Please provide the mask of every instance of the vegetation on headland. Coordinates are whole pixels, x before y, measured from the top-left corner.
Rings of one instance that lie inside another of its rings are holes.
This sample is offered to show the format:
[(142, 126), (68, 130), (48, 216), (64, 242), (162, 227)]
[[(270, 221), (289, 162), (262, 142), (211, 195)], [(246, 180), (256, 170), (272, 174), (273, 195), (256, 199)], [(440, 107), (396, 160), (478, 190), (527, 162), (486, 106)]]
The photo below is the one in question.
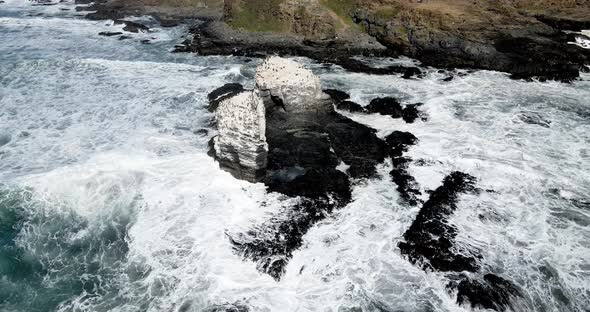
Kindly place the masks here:
[(357, 8), (357, 0), (320, 0), (321, 4), (332, 11), (337, 15), (344, 21), (349, 25), (354, 24), (351, 18), (350, 14), (353, 10)]
[(236, 2), (232, 8), (231, 17), (228, 21), (229, 26), (236, 28), (254, 32), (284, 32), (288, 31), (288, 24), (284, 21), (280, 19), (280, 5), (283, 0), (244, 0)]

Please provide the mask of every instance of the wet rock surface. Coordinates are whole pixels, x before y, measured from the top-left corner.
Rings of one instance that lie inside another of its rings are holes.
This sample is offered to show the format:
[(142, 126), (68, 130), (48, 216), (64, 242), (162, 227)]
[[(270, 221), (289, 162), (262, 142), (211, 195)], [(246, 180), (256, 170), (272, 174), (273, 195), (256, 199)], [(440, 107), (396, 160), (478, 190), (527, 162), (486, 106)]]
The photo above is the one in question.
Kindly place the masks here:
[(468, 272), (475, 273), (468, 276), (462, 275), (455, 281), (447, 285), (448, 290), (457, 290), (457, 303), (461, 305), (469, 305), (474, 308), (487, 309), (498, 311), (507, 311), (515, 301), (523, 297), (517, 286), (512, 282), (494, 274), (489, 273), (481, 276), (479, 260), (481, 255), (457, 245), (454, 240), (457, 235), (457, 228), (449, 223), (449, 218), (455, 212), (460, 195), (468, 193), (476, 194), (481, 191), (475, 186), (476, 180), (472, 175), (456, 171), (445, 177), (441, 186), (431, 193), (428, 200), (424, 203), (413, 223), (403, 236), (405, 241), (398, 243), (401, 253), (407, 256), (409, 261), (427, 270), (431, 270), (447, 272)]
[(408, 123), (412, 123), (418, 119), (425, 121), (427, 120), (426, 114), (423, 113), (417, 108), (423, 105), (421, 103), (411, 104), (407, 104), (402, 107), (401, 103), (396, 99), (392, 97), (377, 98), (372, 100), (366, 107), (349, 100), (350, 96), (346, 93), (342, 91), (330, 89), (325, 92), (331, 97), (334, 102), (337, 109), (355, 113), (378, 114), (391, 116), (393, 118), (401, 118)]
[(473, 308), (484, 309), (489, 309), (497, 311), (506, 311), (512, 307), (514, 301), (522, 296), (521, 291), (511, 282), (495, 274), (488, 273), (481, 278), (465, 278), (456, 285), (449, 285), (449, 288), (456, 288), (457, 292), (457, 303), (461, 305), (468, 305)]
[(421, 194), (419, 185), (413, 176), (410, 175), (408, 171), (408, 166), (412, 159), (403, 156), (403, 153), (407, 151), (409, 146), (414, 145), (418, 142), (418, 139), (412, 134), (408, 132), (395, 131), (387, 136), (385, 140), (390, 149), (390, 153), (393, 168), (390, 172), (390, 176), (392, 180), (396, 185), (401, 198), (407, 202), (410, 206), (415, 206), (422, 202), (419, 198)]
[(402, 118), (402, 109), (401, 105), (397, 99), (390, 97), (385, 97), (381, 98), (373, 99), (365, 108), (368, 113), (378, 113), (378, 114), (391, 116), (393, 118)]
[(464, 250), (460, 252), (455, 244), (455, 238), (457, 234), (456, 228), (447, 221), (457, 208), (457, 202), (461, 194), (477, 192), (474, 177), (461, 172), (453, 172), (443, 179), (442, 185), (432, 192), (429, 198), (421, 208), (415, 220), (410, 227), (404, 234), (404, 242), (399, 243), (400, 250), (413, 263), (417, 264), (426, 269), (432, 269), (442, 271), (450, 271), (459, 272), (464, 271), (475, 272), (480, 268), (475, 256), (465, 255), (470, 253)]

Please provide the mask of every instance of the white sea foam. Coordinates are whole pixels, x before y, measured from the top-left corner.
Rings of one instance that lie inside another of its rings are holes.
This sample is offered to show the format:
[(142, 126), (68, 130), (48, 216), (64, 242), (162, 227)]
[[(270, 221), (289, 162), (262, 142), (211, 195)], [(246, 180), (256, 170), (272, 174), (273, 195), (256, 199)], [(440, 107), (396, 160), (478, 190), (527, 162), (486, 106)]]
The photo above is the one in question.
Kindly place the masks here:
[[(241, 65), (238, 58), (171, 55), (163, 52), (179, 38), (179, 30), (160, 30), (166, 34), (158, 44), (146, 45), (97, 36), (97, 32), (118, 29), (114, 24), (62, 18), (20, 16), (0, 17), (0, 53), (0, 133), (10, 135), (11, 140), (0, 148), (0, 181), (33, 189), (37, 198), (47, 201), (46, 209), (71, 212), (92, 222), (111, 214), (115, 206), (129, 206), (135, 216), (128, 231), (128, 251), (120, 274), (117, 311), (169, 311), (176, 310), (199, 311), (213, 304), (240, 302), (255, 311), (342, 311), (359, 306), (365, 310), (470, 311), (455, 304), (455, 298), (444, 289), (449, 279), (442, 273), (426, 273), (400, 256), (397, 244), (419, 210), (399, 203), (399, 196), (388, 176), (389, 162), (379, 168), (380, 177), (355, 186), (352, 203), (311, 229), (304, 239), (304, 246), (295, 253), (280, 283), (255, 270), (255, 264), (234, 255), (226, 233), (244, 232), (280, 208), (280, 198), (266, 195), (263, 185), (237, 181), (206, 156), (207, 142), (215, 130), (202, 138), (192, 132), (209, 126), (210, 115), (205, 109), (207, 92), (227, 82), (245, 82), (252, 87), (252, 70), (256, 62)], [(365, 105), (376, 96), (394, 96), (407, 103), (423, 102), (429, 121), (410, 124), (386, 116), (346, 114), (352, 118), (376, 128), (382, 137), (394, 130), (411, 131), (421, 141), (407, 153), (415, 160), (409, 169), (425, 191), (437, 188), (445, 174), (457, 169), (477, 176), (479, 188), (492, 191), (463, 197), (451, 222), (458, 227), (460, 245), (481, 250), (484, 270), (505, 275), (522, 287), (532, 303), (532, 310), (573, 311), (585, 309), (590, 303), (590, 214), (582, 204), (590, 193), (590, 127), (589, 112), (590, 83), (587, 79), (570, 84), (511, 81), (506, 74), (480, 71), (442, 82), (446, 76), (430, 69), (421, 81), (352, 73), (307, 62), (320, 77), (324, 85), (350, 92), (353, 100)], [(62, 305), (61, 310), (101, 311), (108, 308), (101, 300), (81, 295)], [(15, 12), (43, 8), (20, 8), (19, 1), (8, 0)]]

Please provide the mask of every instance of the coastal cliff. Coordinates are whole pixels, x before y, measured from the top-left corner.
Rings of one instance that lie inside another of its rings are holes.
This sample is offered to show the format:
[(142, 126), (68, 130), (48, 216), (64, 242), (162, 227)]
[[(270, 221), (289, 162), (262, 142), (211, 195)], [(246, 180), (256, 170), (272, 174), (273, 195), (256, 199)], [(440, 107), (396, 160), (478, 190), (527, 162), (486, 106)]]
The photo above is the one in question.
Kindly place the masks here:
[(197, 18), (207, 21), (192, 28), (192, 35), (176, 51), (195, 52), (205, 55), (231, 54), (236, 55), (261, 56), (272, 54), (306, 56), (325, 62), (346, 63), (349, 57), (357, 55), (376, 56), (392, 56), (405, 55), (420, 60), (425, 65), (443, 68), (470, 68), (496, 70), (508, 72), (515, 78), (537, 78), (570, 81), (578, 77), (580, 70), (586, 70), (590, 62), (590, 51), (574, 44), (577, 34), (569, 32), (590, 28), (590, 2), (585, 0), (573, 1), (501, 1), (433, 0), (411, 1), (387, 0), (372, 1), (364, 0), (207, 0), (189, 1), (137, 0), (130, 1), (108, 0), (91, 7), (98, 12), (89, 14), (94, 18), (120, 18), (125, 15), (153, 14), (169, 24), (170, 19)]

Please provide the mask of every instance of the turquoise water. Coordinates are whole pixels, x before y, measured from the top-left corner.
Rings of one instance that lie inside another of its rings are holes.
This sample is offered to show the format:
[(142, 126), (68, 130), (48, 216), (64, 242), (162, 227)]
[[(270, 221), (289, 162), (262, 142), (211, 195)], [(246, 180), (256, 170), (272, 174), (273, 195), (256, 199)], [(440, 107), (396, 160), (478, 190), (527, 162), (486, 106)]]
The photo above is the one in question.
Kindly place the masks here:
[[(97, 35), (102, 31), (119, 31), (121, 27), (106, 21), (85, 21), (75, 14), (72, 3), (34, 7), (27, 1), (9, 0), (0, 5), (0, 311), (211, 311), (230, 304), (245, 306), (254, 311), (472, 311), (455, 303), (455, 295), (445, 289), (450, 277), (440, 273), (426, 272), (408, 262), (396, 247), (418, 210), (399, 203), (396, 188), (388, 178), (389, 162), (378, 169), (381, 177), (355, 185), (352, 203), (311, 230), (289, 264), (280, 283), (256, 270), (256, 265), (235, 255), (226, 234), (243, 232), (282, 208), (278, 196), (265, 194), (264, 186), (235, 180), (206, 155), (208, 140), (215, 134), (206, 105), (206, 94), (223, 83), (238, 82), (251, 86), (256, 61), (230, 57), (203, 57), (168, 52), (187, 32), (184, 27), (163, 29), (147, 17), (140, 20), (154, 27), (151, 33), (133, 34), (126, 41)], [(323, 85), (350, 92), (353, 100), (366, 105), (373, 97), (391, 95), (409, 103), (423, 102), (429, 121), (409, 124), (383, 116), (350, 116), (377, 129), (382, 137), (394, 130), (413, 132), (421, 141), (407, 153), (415, 160), (409, 168), (425, 192), (437, 187), (446, 174), (457, 169), (477, 177), (480, 187), (496, 191), (463, 197), (451, 222), (458, 227), (460, 245), (483, 254), (483, 270), (510, 277), (524, 292), (526, 299), (518, 311), (585, 311), (590, 304), (590, 79), (587, 74), (573, 84), (512, 81), (503, 73), (479, 71), (444, 82), (445, 75), (430, 67), (422, 80), (349, 73), (299, 59), (321, 76)], [(381, 62), (413, 62), (405, 59)]]
[(31, 190), (21, 189), (12, 189), (4, 187), (0, 191), (0, 276), (0, 301), (4, 311), (54, 311), (61, 305), (70, 304), (71, 299), (81, 295), (83, 300), (97, 303), (96, 307), (106, 311), (120, 305), (118, 276), (125, 273), (121, 262), (125, 260), (128, 249), (126, 240), (127, 230), (134, 218), (130, 207), (123, 207), (112, 214), (92, 222), (76, 214), (71, 208), (63, 207), (64, 211), (60, 213), (53, 212), (57, 203), (48, 203), (35, 198)]

